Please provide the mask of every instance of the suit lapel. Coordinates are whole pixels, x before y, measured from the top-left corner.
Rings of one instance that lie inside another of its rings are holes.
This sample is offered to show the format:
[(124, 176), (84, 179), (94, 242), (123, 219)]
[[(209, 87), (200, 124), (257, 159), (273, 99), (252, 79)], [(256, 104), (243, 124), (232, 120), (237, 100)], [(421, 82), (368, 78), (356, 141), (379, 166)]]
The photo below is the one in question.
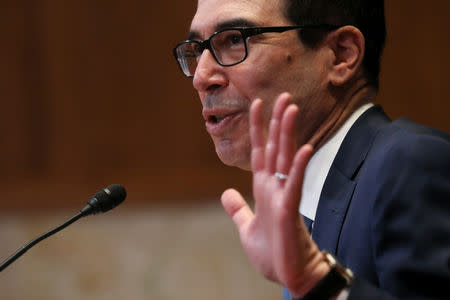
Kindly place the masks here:
[(328, 175), (323, 189), (321, 194), (314, 224), (313, 232), (312, 236), (314, 240), (318, 245), (320, 249), (325, 249), (334, 255), (336, 255), (339, 236), (342, 225), (344, 221), (346, 211), (354, 189), (355, 184), (340, 173), (336, 168), (332, 167)]
[(384, 113), (380, 107), (377, 106), (370, 109), (361, 116), (350, 129), (343, 142), (329, 171), (322, 190), (318, 206), (314, 223), (312, 237), (318, 245), (320, 249), (324, 249), (337, 256), (337, 248), (340, 234), (345, 218), (356, 184), (355, 178), (380, 128), (389, 123), (389, 119)]

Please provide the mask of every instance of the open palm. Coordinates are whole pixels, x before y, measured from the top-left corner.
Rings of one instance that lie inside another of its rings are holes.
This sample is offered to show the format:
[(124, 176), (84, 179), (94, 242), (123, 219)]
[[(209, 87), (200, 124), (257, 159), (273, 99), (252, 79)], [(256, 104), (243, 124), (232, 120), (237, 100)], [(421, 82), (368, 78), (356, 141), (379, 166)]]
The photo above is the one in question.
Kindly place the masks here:
[[(239, 232), (242, 245), (254, 267), (268, 279), (279, 283), (287, 287), (294, 295), (303, 296), (328, 270), (321, 253), (311, 238), (298, 212), (301, 195), (303, 178), (305, 170), (313, 151), (311, 145), (304, 145), (296, 152), (295, 133), (295, 122), (298, 115), (298, 106), (289, 103), (291, 95), (284, 93), (279, 96), (275, 104), (269, 127), (267, 141), (265, 140), (262, 116), (262, 102), (258, 99), (252, 103), (250, 114), (250, 132), (252, 147), (251, 161), (253, 176), (253, 193), (255, 201), (254, 213), (250, 208), (240, 193), (233, 189), (226, 190), (222, 196), (222, 203), (226, 211), (233, 220)], [(275, 176), (276, 173), (289, 175), (286, 179)]]

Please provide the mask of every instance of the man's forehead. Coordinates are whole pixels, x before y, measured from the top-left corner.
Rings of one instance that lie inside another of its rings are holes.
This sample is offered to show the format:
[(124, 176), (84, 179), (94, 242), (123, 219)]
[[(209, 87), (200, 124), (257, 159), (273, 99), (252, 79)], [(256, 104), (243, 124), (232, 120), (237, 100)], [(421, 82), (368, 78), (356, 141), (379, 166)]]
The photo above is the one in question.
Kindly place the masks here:
[[(226, 19), (223, 21), (219, 21), (215, 23), (212, 32), (216, 32), (221, 30), (224, 29), (238, 27), (254, 27), (259, 25), (259, 24), (248, 19), (244, 18), (232, 18), (230, 19)], [(201, 37), (205, 34), (202, 34), (202, 30), (195, 30), (197, 29), (191, 27), (191, 29), (189, 33), (188, 39), (201, 39), (206, 37)], [(208, 32), (207, 35), (209, 34)]]
[(280, 6), (280, 2), (285, 0), (199, 0), (196, 13), (192, 21), (190, 31), (192, 33), (197, 33), (204, 38), (217, 31), (225, 27), (254, 26), (262, 26), (271, 25), (283, 16)]

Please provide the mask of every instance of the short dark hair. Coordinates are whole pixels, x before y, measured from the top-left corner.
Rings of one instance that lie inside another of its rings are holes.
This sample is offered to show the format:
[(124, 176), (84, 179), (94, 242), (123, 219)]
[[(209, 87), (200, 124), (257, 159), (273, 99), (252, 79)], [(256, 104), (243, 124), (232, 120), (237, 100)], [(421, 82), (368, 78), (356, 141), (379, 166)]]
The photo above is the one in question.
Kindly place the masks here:
[[(341, 26), (346, 25), (352, 25), (358, 28), (364, 36), (366, 46), (363, 63), (367, 75), (369, 80), (374, 87), (378, 89), (379, 85), (379, 77), (381, 57), (386, 38), (386, 29), (384, 11), (384, 0), (286, 0), (286, 9), (285, 14), (288, 19), (295, 24), (299, 25), (306, 24), (328, 24)], [(324, 35), (324, 31), (320, 35), (317, 30), (302, 30), (300, 36), (303, 43), (311, 48), (315, 47)]]

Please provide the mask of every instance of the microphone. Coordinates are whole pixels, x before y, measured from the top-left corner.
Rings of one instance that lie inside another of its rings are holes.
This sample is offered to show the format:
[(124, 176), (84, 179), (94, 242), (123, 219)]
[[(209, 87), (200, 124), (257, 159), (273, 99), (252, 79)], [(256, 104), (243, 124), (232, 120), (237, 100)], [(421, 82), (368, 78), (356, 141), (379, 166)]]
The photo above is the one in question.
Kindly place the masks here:
[(112, 209), (124, 201), (127, 194), (125, 188), (118, 184), (114, 184), (105, 188), (96, 194), (89, 200), (87, 205), (83, 208), (74, 216), (62, 224), (33, 240), (18, 250), (12, 255), (0, 264), (0, 272), (21, 256), (32, 247), (44, 239), (56, 233), (83, 217), (93, 214), (103, 213)]
[(95, 214), (102, 213), (108, 211), (112, 209), (124, 201), (126, 197), (126, 191), (124, 187), (118, 184), (114, 184), (105, 188), (99, 192), (94, 195), (88, 202), (88, 203), (80, 212), (82, 216), (86, 216), (91, 214)]

